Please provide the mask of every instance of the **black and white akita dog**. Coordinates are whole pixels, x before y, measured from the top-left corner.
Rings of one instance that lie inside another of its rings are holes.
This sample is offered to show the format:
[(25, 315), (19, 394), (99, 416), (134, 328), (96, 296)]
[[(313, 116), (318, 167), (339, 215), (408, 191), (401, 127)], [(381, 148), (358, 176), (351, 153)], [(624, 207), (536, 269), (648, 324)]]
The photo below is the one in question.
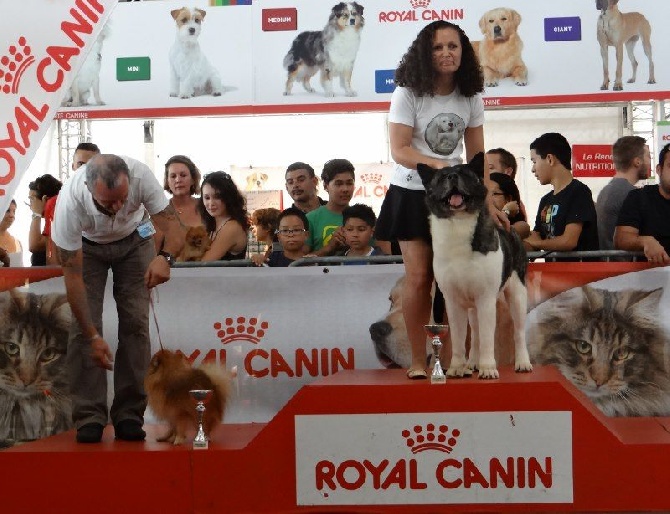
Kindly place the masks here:
[[(527, 262), (526, 253), (519, 237), (513, 230), (508, 232), (496, 226), (489, 213), (486, 202), (487, 189), (484, 183), (484, 154), (478, 153), (470, 163), (436, 170), (421, 163), (417, 169), (426, 190), (426, 202), (428, 207), (433, 251), (433, 267), (436, 281), (444, 295), (452, 342), (452, 357), (446, 376), (459, 377), (472, 374), (473, 369), (479, 369), (479, 379), (493, 379), (499, 377), (494, 354), (494, 338), (496, 322), (496, 299), (502, 293), (508, 303), (514, 328), (515, 370), (520, 371), (532, 371), (525, 339), (525, 323), (527, 300), (525, 281)], [(470, 354), (466, 361), (466, 341), (468, 318), (472, 329)]]

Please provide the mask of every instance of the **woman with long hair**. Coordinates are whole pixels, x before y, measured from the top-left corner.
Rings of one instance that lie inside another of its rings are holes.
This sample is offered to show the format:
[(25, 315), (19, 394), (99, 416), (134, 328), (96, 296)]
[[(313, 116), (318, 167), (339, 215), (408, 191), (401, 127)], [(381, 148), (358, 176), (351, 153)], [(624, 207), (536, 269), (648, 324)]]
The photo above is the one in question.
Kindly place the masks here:
[(206, 261), (245, 259), (246, 253), (249, 223), (245, 200), (229, 174), (222, 171), (216, 171), (205, 176), (201, 186), (201, 195), (198, 205), (199, 212), (209, 233), (212, 244), (201, 260)]
[[(427, 355), (425, 325), (429, 322), (431, 307), (431, 289), (433, 281), (431, 237), (425, 200), (425, 191), (416, 169), (419, 162), (438, 169), (469, 161), (478, 153), (484, 151), (484, 106), (481, 93), (484, 89), (483, 75), (472, 45), (464, 31), (458, 25), (442, 20), (430, 23), (421, 30), (401, 60), (395, 75), (396, 88), (392, 96), (389, 117), (389, 128), (391, 152), (396, 165), (389, 188), (381, 209), (375, 232), (376, 238), (386, 241), (398, 240), (403, 258), (406, 276), (403, 292), (403, 314), (412, 350), (412, 363), (406, 374), (411, 379), (426, 379)], [(499, 225), (505, 217), (489, 203), (491, 212)]]

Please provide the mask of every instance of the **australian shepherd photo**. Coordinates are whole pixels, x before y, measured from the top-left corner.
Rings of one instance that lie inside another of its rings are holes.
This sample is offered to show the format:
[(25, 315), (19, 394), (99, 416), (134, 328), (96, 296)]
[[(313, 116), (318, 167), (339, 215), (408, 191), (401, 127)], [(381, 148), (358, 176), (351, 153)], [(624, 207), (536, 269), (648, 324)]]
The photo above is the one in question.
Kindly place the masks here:
[(299, 34), (294, 40), (290, 49), (284, 59), (283, 64), (288, 73), (284, 95), (291, 95), (293, 85), (296, 80), (301, 82), (305, 90), (311, 93), (315, 91), (309, 81), (320, 70), (320, 82), (327, 97), (335, 96), (332, 84), (333, 78), (339, 76), (341, 86), (346, 96), (356, 96), (356, 91), (352, 88), (351, 81), (353, 69), (360, 44), (361, 32), (364, 26), (363, 7), (356, 2), (341, 2), (333, 7), (326, 26), (322, 31), (306, 31)]

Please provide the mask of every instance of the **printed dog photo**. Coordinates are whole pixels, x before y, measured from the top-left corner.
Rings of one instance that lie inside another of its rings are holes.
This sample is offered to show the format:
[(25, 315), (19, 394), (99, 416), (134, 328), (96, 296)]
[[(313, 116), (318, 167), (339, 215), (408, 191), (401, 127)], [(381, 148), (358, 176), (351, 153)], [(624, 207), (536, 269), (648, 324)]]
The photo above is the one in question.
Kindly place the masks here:
[(258, 172), (252, 172), (246, 176), (246, 180), (245, 191), (255, 191), (264, 190), (267, 182), (269, 178), (266, 173)]
[(184, 7), (180, 9), (171, 10), (171, 14), (176, 24), (176, 39), (169, 52), (170, 72), (170, 96), (184, 99), (202, 95), (220, 96), (222, 92), (222, 83), (218, 71), (212, 66), (202, 50), (198, 41), (207, 11), (200, 9), (191, 9)]
[(198, 226), (189, 227), (185, 235), (185, 243), (176, 260), (180, 262), (201, 261), (204, 254), (208, 251), (211, 246), (211, 241), (205, 227), (200, 225)]
[(62, 106), (69, 107), (77, 107), (89, 105), (96, 105), (101, 106), (105, 104), (100, 95), (100, 74), (102, 62), (102, 51), (104, 42), (109, 36), (111, 32), (110, 24), (106, 23), (93, 44), (90, 51), (79, 70), (62, 102)]
[(465, 123), (458, 115), (451, 113), (443, 113), (435, 116), (429, 123), (425, 130), (424, 135), (425, 140), (431, 150), (436, 153), (442, 155), (449, 155), (454, 151), (465, 131)]
[(151, 359), (144, 383), (149, 406), (159, 420), (166, 421), (169, 427), (165, 435), (156, 440), (160, 442), (169, 442), (175, 445), (183, 444), (189, 431), (195, 431), (198, 422), (193, 400), (189, 391), (196, 389), (213, 390), (212, 396), (206, 407), (203, 420), (203, 428), (208, 436), (221, 423), (230, 392), (230, 377), (225, 369), (215, 364), (203, 365), (194, 369), (183, 354), (164, 349), (158, 351)]
[(504, 7), (488, 10), (480, 19), (479, 26), (484, 37), (483, 41), (474, 41), (473, 45), (483, 70), (486, 87), (497, 87), (501, 79), (511, 77), (515, 84), (519, 86), (525, 86), (528, 82), (528, 70), (522, 58), (523, 43), (518, 33), (518, 28), (522, 20), (521, 16), (516, 10)]
[(597, 38), (600, 46), (603, 70), (603, 81), (600, 90), (609, 90), (609, 54), (608, 50), (610, 46), (615, 48), (616, 67), (613, 91), (623, 91), (622, 73), (623, 61), (623, 51), (624, 45), (632, 67), (632, 74), (627, 83), (632, 83), (636, 81), (638, 62), (635, 57), (634, 52), (637, 41), (641, 40), (643, 49), (649, 65), (649, 71), (648, 84), (656, 84), (652, 56), (651, 33), (651, 25), (645, 16), (638, 12), (622, 13), (617, 6), (619, 0), (596, 0), (596, 8), (602, 12), (598, 17)]
[[(404, 274), (394, 285), (389, 293), (389, 309), (384, 316), (370, 325), (369, 330), (375, 353), (381, 365), (388, 369), (409, 368), (411, 364), (411, 345), (408, 337), (402, 310), (402, 289), (405, 279)], [(514, 330), (514, 324), (510, 315), (510, 309), (504, 298), (499, 296), (496, 303), (495, 354), (496, 362), (503, 365), (514, 364), (514, 350), (513, 346)], [(448, 362), (451, 356), (451, 343), (448, 334), (443, 340), (441, 362)], [(433, 350), (427, 337), (426, 347), (429, 360)], [(469, 333), (466, 343), (467, 348), (471, 347), (472, 334)], [(433, 323), (432, 316), (429, 322)]]
[[(498, 379), (494, 347), (496, 319), (496, 302), (499, 294), (503, 294), (507, 302), (514, 325), (515, 369), (519, 371), (532, 371), (525, 340), (525, 320), (527, 304), (527, 293), (525, 283), (527, 262), (525, 250), (517, 233), (498, 228), (489, 215), (486, 205), (487, 189), (484, 183), (484, 154), (479, 152), (470, 163), (436, 170), (424, 164), (419, 164), (417, 170), (426, 190), (426, 203), (428, 208), (433, 251), (433, 267), (436, 281), (444, 296), (449, 323), (452, 346), (451, 362), (446, 372), (447, 376), (465, 376), (478, 369), (480, 379)], [(473, 333), (470, 354), (466, 356), (466, 342), (468, 322)]]
[(306, 31), (299, 34), (294, 40), (290, 49), (284, 59), (283, 64), (288, 73), (284, 95), (291, 95), (294, 82), (299, 80), (307, 92), (315, 92), (310, 83), (311, 78), (320, 71), (320, 81), (326, 97), (335, 96), (332, 84), (334, 78), (339, 76), (341, 85), (346, 96), (357, 96), (351, 84), (353, 70), (360, 44), (361, 33), (365, 22), (363, 15), (364, 8), (356, 2), (340, 2), (332, 8), (328, 22), (322, 31)]

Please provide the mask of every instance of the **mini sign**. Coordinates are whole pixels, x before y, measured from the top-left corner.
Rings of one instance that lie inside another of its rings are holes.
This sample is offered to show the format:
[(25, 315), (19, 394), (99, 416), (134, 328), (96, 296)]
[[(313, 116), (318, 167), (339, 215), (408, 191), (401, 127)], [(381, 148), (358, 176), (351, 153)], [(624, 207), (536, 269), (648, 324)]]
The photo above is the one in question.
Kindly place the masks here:
[(116, 72), (118, 81), (132, 81), (151, 80), (151, 63), (149, 57), (127, 57), (125, 58), (117, 58), (116, 63)]
[(614, 176), (615, 171), (612, 159), (612, 145), (573, 145), (572, 149), (573, 157), (573, 177), (580, 177), (589, 178), (600, 177), (610, 177)]

